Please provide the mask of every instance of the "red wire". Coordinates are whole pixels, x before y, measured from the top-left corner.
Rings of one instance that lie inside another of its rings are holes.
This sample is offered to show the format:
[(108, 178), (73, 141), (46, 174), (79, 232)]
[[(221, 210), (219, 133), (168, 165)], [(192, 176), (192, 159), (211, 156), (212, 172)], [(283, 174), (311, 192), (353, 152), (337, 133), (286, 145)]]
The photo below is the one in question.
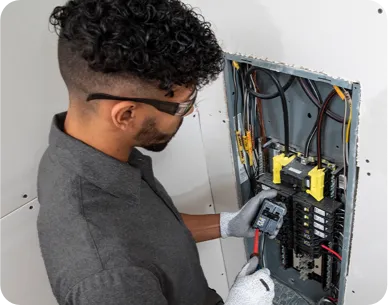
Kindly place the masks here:
[(258, 255), (259, 253), (259, 245), (260, 233), (259, 229), (256, 229), (255, 231), (254, 246), (253, 250), (253, 254)]
[(338, 302), (338, 300), (332, 297), (328, 297), (328, 298), (331, 302), (336, 303)]
[(334, 255), (340, 260), (342, 261), (342, 256), (332, 249), (324, 245), (321, 245), (321, 247)]

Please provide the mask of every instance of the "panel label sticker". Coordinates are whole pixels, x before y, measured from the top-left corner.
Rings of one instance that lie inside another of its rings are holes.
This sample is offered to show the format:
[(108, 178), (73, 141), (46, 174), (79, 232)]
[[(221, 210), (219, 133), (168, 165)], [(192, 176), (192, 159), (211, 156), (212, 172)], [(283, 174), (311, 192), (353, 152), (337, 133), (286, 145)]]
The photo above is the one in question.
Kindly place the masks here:
[(314, 216), (314, 220), (318, 221), (322, 223), (325, 223), (325, 219), (319, 216), (315, 215)]
[(314, 222), (314, 227), (320, 229), (320, 230), (324, 230), (325, 229), (324, 226), (316, 222)]
[(314, 210), (314, 212), (322, 216), (326, 216), (326, 215), (325, 211), (324, 211), (320, 209), (315, 207)]
[(326, 238), (327, 235), (317, 230), (314, 230), (314, 234), (322, 238)]

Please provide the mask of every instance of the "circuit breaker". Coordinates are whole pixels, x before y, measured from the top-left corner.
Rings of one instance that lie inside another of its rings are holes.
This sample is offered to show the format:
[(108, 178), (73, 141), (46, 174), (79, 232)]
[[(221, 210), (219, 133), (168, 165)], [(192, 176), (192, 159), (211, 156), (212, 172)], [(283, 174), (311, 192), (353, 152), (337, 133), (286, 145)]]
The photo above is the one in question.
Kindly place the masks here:
[[(262, 190), (275, 189), (278, 195), (266, 208), (267, 217), (262, 217), (253, 224), (263, 231), (260, 249), (261, 265), (270, 269), (273, 278), (302, 296), (309, 305), (321, 302), (336, 304), (340, 289), (342, 253), (348, 253), (350, 249), (344, 249), (343, 242), (345, 235), (344, 224), (352, 209), (352, 203), (347, 201), (347, 190), (350, 182), (356, 180), (355, 160), (349, 155), (349, 151), (355, 148), (355, 136), (351, 127), (359, 115), (352, 109), (358, 109), (360, 86), (356, 83), (305, 70), (267, 61), (230, 54), (226, 54), (227, 63), (225, 73), (225, 78), (231, 134), (237, 178), (241, 183), (239, 189), (243, 203)], [(283, 207), (286, 212), (282, 227), (274, 241), (265, 237), (268, 223), (274, 222), (276, 203)], [(240, 178), (241, 173), (248, 177), (247, 181)], [(251, 247), (250, 240), (247, 247)]]

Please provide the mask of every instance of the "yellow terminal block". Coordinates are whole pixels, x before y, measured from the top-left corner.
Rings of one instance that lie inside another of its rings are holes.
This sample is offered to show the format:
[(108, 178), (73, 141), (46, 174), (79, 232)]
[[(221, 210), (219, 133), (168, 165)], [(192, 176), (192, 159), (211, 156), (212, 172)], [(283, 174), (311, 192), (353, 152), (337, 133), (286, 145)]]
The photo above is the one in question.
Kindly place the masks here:
[(243, 164), (245, 164), (245, 159), (243, 149), (243, 145), (240, 131), (236, 131), (236, 139), (237, 145), (240, 161)]
[(293, 155), (287, 158), (283, 152), (282, 154), (274, 156), (273, 159), (273, 183), (276, 184), (280, 184), (281, 182), (281, 178), (280, 173), (283, 167), (285, 166), (293, 160), (293, 159), (297, 156)]
[(319, 169), (316, 165), (308, 174), (310, 177), (310, 188), (305, 191), (317, 200), (317, 201), (321, 201), (324, 197), (324, 189), (325, 173), (325, 169)]

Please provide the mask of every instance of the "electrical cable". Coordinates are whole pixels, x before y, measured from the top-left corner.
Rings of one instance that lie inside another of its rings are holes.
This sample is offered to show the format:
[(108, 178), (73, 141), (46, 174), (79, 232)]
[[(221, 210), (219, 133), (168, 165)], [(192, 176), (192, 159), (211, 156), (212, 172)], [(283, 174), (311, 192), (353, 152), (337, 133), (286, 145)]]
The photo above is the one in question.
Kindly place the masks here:
[(311, 145), (312, 140), (314, 137), (316, 133), (317, 129), (317, 121), (316, 121), (313, 126), (312, 130), (311, 130), (305, 145), (304, 153), (304, 157), (308, 158), (309, 156), (309, 149)]
[[(234, 113), (236, 136), (236, 141), (238, 142), (238, 137), (242, 142), (242, 137), (240, 136), (244, 135), (244, 131), (243, 125), (241, 131), (240, 130), (239, 122), (238, 117), (238, 108), (239, 102), (238, 95), (239, 91), (238, 88), (242, 88), (242, 77), (240, 71), (241, 68), (237, 62), (233, 62), (233, 72), (234, 94)], [(254, 192), (252, 182), (252, 178), (246, 165), (244, 161), (241, 159), (240, 161), (244, 168), (246, 175), (247, 175), (250, 187), (250, 195), (254, 194)], [(242, 89), (242, 99), (244, 98), (244, 94)], [(243, 150), (240, 154), (245, 154)], [(244, 113), (242, 110), (242, 114)], [(243, 120), (241, 123), (243, 124)]]
[(320, 104), (323, 104), (323, 100), (321, 95), (315, 82), (309, 79), (308, 78), (308, 83), (313, 90), (316, 97)]
[[(278, 87), (277, 92), (266, 94), (261, 93), (259, 92), (255, 92), (251, 87), (247, 86), (248, 90), (249, 93), (261, 99), (272, 99), (281, 96), (281, 94)], [(246, 85), (251, 74), (252, 74), (259, 70), (267, 74), (268, 75), (269, 70), (264, 69), (259, 67), (254, 67), (252, 66), (248, 71), (246, 75), (245, 76), (245, 81)], [(282, 88), (283, 92), (286, 92), (290, 87), (294, 81), (295, 80), (295, 76), (291, 76), (284, 86), (281, 86), (280, 82), (278, 81), (281, 88)], [(271, 79), (274, 79), (271, 77), (270, 75)]]
[(336, 91), (333, 89), (329, 94), (322, 106), (322, 107), (319, 112), (318, 116), (317, 133), (317, 157), (318, 169), (322, 169), (322, 148), (321, 150), (322, 144), (322, 135), (323, 131), (322, 124), (326, 110), (328, 107), (334, 96), (337, 95)]
[[(297, 78), (298, 81), (301, 86), (301, 87), (305, 93), (314, 104), (320, 109), (323, 106), (319, 102), (314, 96), (308, 87), (308, 86), (302, 78)], [(342, 123), (343, 119), (343, 117), (342, 117), (328, 109), (327, 111), (327, 115), (334, 120), (340, 123)]]
[[(289, 126), (288, 109), (287, 102), (284, 91), (279, 81), (275, 75), (271, 72), (265, 69), (258, 67), (250, 67), (244, 77), (244, 81), (249, 93), (253, 95), (262, 99), (269, 99), (269, 96), (271, 96), (274, 94), (266, 94), (258, 93), (253, 90), (250, 85), (250, 76), (253, 72), (257, 71), (261, 71), (268, 75), (271, 78), (278, 90), (278, 94), (281, 98), (283, 114), (284, 128), (284, 138), (285, 154), (288, 155), (289, 151)], [(290, 87), (293, 81), (289, 80), (286, 84), (290, 83)]]
[[(320, 112), (318, 112), (317, 118), (315, 123), (310, 133), (306, 142), (304, 151), (304, 155), (307, 159), (309, 156), (309, 152), (311, 144), (312, 141), (317, 132), (318, 128), (319, 116)], [(329, 94), (326, 99), (322, 104), (325, 104), (326, 102), (330, 103), (332, 100), (336, 95), (336, 94), (335, 90), (332, 90)], [(316, 94), (318, 94), (318, 98), (321, 99), (321, 96), (318, 90), (318, 88), (316, 88)]]
[(335, 256), (340, 260), (342, 261), (342, 256), (338, 253), (332, 249), (322, 244), (321, 247), (329, 252)]
[[(309, 156), (309, 149), (311, 145), (312, 140), (317, 132), (318, 117), (317, 115), (317, 119), (309, 135), (305, 145), (304, 156), (304, 157), (308, 158)], [(309, 84), (310, 84), (314, 91), (314, 93), (320, 105), (324, 104), (323, 103), (322, 97), (315, 83), (309, 80)]]
[(334, 304), (338, 302), (338, 300), (332, 297), (330, 297), (326, 298)]
[[(264, 121), (263, 114), (262, 101), (259, 97), (255, 96), (256, 98), (256, 102), (258, 111), (260, 130), (260, 134), (262, 141), (262, 145), (264, 145), (266, 140), (266, 135)], [(256, 92), (260, 92), (257, 82), (256, 72), (254, 72), (253, 75), (254, 87)]]

